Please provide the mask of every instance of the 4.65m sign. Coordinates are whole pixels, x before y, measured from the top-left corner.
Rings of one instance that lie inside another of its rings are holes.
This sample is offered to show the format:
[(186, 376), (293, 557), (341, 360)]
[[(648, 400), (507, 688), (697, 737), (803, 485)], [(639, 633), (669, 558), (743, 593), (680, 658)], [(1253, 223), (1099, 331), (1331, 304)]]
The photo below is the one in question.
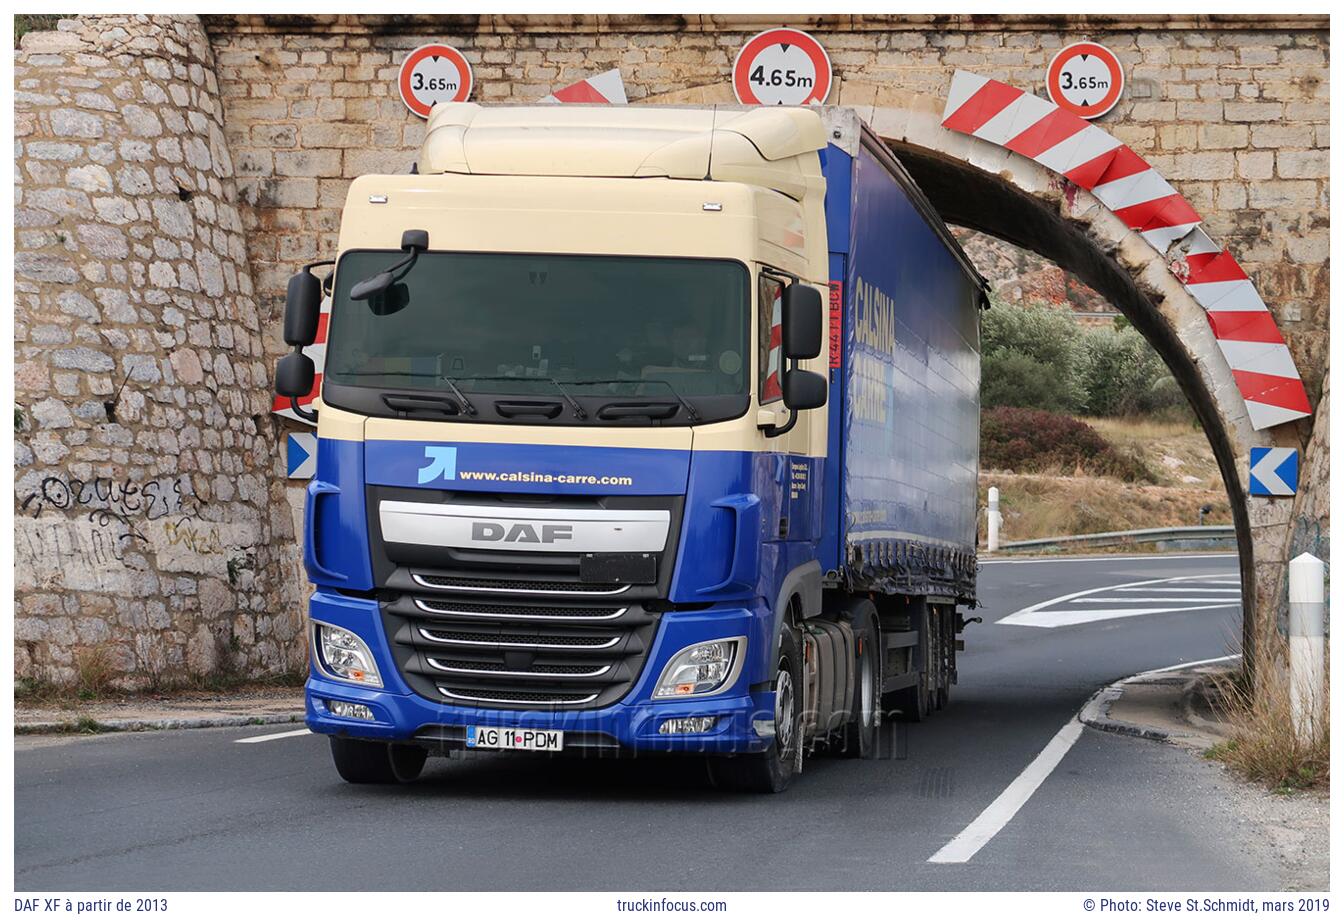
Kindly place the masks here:
[(779, 28), (762, 32), (750, 39), (739, 52), (733, 68), (733, 87), (738, 101), (744, 104), (775, 105), (803, 105), (824, 103), (831, 90), (832, 74), (829, 58), (821, 44), (810, 34), (795, 29)]

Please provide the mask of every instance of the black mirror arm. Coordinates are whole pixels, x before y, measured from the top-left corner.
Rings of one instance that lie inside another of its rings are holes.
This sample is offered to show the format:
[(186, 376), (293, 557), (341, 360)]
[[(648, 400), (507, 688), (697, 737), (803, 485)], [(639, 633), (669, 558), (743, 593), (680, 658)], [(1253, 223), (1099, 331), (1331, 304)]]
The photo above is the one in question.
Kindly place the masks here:
[(790, 407), (788, 420), (782, 425), (769, 425), (762, 429), (764, 435), (768, 438), (773, 438), (781, 436), (792, 430), (795, 426), (799, 417), (799, 411)]
[(290, 404), (292, 409), (300, 418), (315, 424), (318, 418), (318, 413), (299, 404), (297, 397), (290, 397)]

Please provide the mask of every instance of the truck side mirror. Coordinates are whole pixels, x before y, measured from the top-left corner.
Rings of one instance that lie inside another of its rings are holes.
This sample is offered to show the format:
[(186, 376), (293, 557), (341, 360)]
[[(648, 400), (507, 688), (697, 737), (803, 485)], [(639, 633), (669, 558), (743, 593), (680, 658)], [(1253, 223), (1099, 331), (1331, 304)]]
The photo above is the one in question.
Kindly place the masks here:
[(821, 351), (823, 336), (823, 308), (821, 295), (816, 288), (795, 280), (784, 289), (782, 301), (782, 347), (785, 358), (792, 359), (809, 359), (817, 357)]
[(782, 384), (782, 396), (785, 407), (797, 411), (819, 408), (826, 404), (828, 387), (826, 378), (817, 373), (800, 369), (790, 369), (784, 373)]
[(305, 268), (292, 276), (288, 283), (283, 326), (283, 336), (286, 344), (301, 347), (313, 344), (316, 338), (319, 319), (321, 296), (321, 283), (318, 278)]
[(295, 351), (285, 356), (278, 362), (275, 377), (275, 390), (279, 396), (295, 399), (308, 395), (312, 390), (315, 380), (315, 365), (311, 358), (299, 351)]

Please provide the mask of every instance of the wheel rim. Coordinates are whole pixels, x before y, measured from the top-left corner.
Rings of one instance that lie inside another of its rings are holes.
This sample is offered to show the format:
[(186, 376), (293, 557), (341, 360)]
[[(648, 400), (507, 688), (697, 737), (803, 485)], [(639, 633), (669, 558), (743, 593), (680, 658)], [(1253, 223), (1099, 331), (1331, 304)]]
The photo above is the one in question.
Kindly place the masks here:
[(874, 669), (870, 654), (865, 653), (861, 657), (860, 721), (865, 728), (872, 725), (874, 716), (875, 704)]
[(791, 675), (786, 666), (782, 666), (776, 681), (775, 715), (776, 735), (780, 751), (788, 751), (792, 741), (794, 714), (794, 690)]

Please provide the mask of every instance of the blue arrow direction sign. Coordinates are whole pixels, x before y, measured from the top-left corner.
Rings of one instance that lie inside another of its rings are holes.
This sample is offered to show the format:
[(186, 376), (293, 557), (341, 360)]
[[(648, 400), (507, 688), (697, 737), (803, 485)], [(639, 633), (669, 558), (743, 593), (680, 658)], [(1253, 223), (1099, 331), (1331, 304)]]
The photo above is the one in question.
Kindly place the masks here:
[(1299, 468), (1298, 449), (1270, 447), (1251, 447), (1250, 452), (1250, 477), (1249, 490), (1251, 495), (1264, 496), (1293, 496), (1297, 491)]
[(286, 457), (288, 478), (303, 479), (311, 479), (315, 474), (317, 443), (316, 435), (309, 433), (290, 433), (287, 437)]

